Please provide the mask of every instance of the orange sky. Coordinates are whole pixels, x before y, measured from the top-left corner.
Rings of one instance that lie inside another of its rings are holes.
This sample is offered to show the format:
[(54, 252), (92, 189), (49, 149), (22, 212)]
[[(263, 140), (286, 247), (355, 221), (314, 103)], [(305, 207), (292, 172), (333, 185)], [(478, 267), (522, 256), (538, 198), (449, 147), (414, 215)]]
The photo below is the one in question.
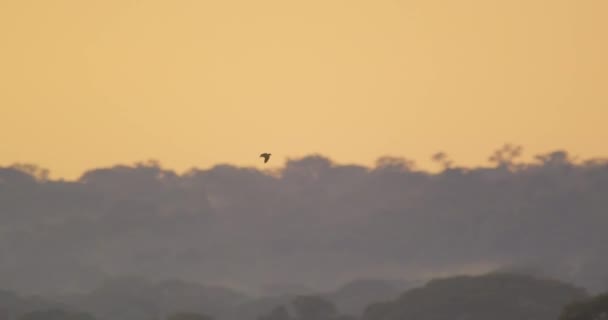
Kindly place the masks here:
[(341, 163), (371, 164), (379, 155), (397, 155), (415, 159), (423, 167), (430, 166), (430, 154), (444, 150), (459, 164), (483, 164), (490, 152), (507, 141), (523, 145), (528, 155), (562, 147), (581, 157), (608, 156), (608, 39), (608, 0), (402, 0), (349, 1), (152, 0), (4, 0), (0, 2), (0, 166), (23, 161), (50, 168), (54, 177), (74, 178), (89, 168), (156, 158), (168, 168), (207, 167), (218, 162), (259, 166), (259, 152), (273, 152), (275, 165), (282, 165), (284, 159), (319, 152)]

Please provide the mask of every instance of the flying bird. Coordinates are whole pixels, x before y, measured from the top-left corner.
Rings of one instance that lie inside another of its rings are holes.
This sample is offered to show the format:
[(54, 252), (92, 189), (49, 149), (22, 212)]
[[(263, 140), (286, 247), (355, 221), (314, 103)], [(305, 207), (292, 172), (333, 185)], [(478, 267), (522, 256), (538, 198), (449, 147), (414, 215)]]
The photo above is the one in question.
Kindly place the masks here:
[(267, 163), (269, 161), (271, 154), (269, 153), (264, 153), (260, 154), (261, 155), (259, 156), (264, 158), (264, 163)]

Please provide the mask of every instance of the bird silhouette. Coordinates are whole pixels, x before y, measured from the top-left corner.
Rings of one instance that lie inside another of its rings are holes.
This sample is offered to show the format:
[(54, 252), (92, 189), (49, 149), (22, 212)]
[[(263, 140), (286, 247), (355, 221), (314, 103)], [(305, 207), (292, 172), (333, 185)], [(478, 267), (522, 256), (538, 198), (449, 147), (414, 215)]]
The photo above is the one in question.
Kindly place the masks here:
[(259, 156), (264, 158), (264, 163), (267, 163), (269, 161), (271, 154), (269, 153), (264, 153), (260, 154), (261, 155)]

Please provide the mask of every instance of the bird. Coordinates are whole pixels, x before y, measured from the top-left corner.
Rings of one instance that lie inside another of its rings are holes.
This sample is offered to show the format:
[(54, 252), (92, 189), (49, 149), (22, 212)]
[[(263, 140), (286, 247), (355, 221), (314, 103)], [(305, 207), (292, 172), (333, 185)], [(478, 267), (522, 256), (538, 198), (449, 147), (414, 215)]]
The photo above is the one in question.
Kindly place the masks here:
[(272, 153), (263, 153), (258, 157), (263, 157), (264, 159), (264, 163), (267, 163), (269, 161), (271, 154)]

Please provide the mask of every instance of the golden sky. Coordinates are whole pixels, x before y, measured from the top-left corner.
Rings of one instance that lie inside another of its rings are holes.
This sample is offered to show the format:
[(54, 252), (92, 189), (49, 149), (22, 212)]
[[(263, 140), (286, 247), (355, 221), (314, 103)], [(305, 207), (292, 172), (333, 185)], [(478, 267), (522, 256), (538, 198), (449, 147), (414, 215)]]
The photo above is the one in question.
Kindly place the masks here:
[(285, 158), (319, 152), (341, 163), (371, 164), (380, 155), (406, 156), (430, 168), (429, 155), (443, 149), (460, 165), (483, 164), (491, 152), (507, 141), (523, 145), (527, 155), (563, 148), (581, 157), (608, 156), (608, 2), (604, 0), (370, 0), (366, 1), (308, 0), (304, 1), (198, 0), (0, 0), (0, 166), (25, 161), (49, 168), (55, 177), (75, 178), (88, 168), (157, 158), (164, 166), (182, 171), (193, 166), (206, 167), (219, 162), (260, 166), (259, 152), (273, 152), (274, 165), (282, 165)]

